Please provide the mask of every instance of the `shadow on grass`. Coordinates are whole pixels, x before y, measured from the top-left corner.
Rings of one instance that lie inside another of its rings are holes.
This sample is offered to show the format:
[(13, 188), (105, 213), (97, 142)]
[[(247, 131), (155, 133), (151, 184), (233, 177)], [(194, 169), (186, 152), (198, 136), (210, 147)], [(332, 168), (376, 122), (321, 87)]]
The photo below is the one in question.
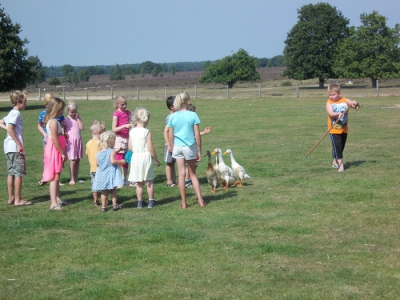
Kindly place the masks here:
[[(367, 162), (364, 160), (359, 160), (361, 161), (348, 162), (344, 164), (345, 168), (345, 169), (349, 169), (349, 168), (358, 166), (363, 164)], [(377, 161), (373, 161), (371, 162), (375, 162)]]

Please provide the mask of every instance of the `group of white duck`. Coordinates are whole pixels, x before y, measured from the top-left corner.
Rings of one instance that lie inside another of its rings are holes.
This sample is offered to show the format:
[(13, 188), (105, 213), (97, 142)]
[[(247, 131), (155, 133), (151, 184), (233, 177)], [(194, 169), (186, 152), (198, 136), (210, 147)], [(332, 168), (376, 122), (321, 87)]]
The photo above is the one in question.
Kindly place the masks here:
[[(237, 163), (233, 156), (232, 149), (227, 149), (223, 154), (220, 148), (216, 148), (213, 152), (207, 151), (205, 156), (208, 156), (208, 164), (206, 172), (208, 182), (212, 188), (211, 192), (215, 193), (216, 188), (222, 186), (224, 190), (227, 190), (229, 185), (236, 186), (242, 187), (243, 180), (251, 178), (243, 167)], [(223, 157), (226, 154), (230, 154), (231, 162), (231, 167), (227, 166), (224, 162)], [(216, 155), (216, 157), (214, 165), (212, 164), (211, 155)]]

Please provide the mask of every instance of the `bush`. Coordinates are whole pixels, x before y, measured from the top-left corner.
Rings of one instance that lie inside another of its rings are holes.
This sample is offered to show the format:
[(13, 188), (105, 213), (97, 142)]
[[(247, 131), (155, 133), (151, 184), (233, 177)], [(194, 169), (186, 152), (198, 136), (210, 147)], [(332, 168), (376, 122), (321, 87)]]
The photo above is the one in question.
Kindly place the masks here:
[(283, 86), (292, 86), (292, 82), (290, 81), (283, 81), (283, 83), (282, 81), (280, 85)]

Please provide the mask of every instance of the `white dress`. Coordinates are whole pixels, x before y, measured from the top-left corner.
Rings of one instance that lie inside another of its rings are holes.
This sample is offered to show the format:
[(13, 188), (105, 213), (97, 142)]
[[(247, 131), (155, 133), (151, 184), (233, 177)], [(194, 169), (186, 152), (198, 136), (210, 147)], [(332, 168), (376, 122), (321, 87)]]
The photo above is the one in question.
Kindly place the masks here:
[(147, 145), (147, 137), (150, 131), (148, 129), (141, 127), (135, 127), (130, 131), (129, 136), (129, 143), (131, 143), (132, 151), (130, 170), (128, 180), (136, 182), (150, 181), (154, 179), (154, 166), (152, 158)]

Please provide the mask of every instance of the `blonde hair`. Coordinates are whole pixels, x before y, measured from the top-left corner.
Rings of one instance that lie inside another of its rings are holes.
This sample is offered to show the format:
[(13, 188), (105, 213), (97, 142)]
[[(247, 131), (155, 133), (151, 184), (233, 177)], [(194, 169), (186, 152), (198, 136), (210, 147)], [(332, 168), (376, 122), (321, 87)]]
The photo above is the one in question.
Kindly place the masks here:
[(54, 95), (51, 93), (46, 93), (44, 96), (44, 104), (47, 105), (48, 105), (48, 104), (53, 97), (54, 99)]
[(26, 91), (12, 90), (10, 94), (10, 99), (13, 106), (15, 106), (19, 103), (23, 103), (27, 98), (27, 93)]
[(68, 111), (70, 111), (72, 109), (77, 109), (78, 106), (77, 105), (74, 101), (68, 101), (67, 110)]
[(65, 106), (65, 102), (61, 99), (57, 97), (52, 97), (48, 105), (46, 110), (46, 114), (44, 119), (43, 121), (45, 125), (49, 120), (50, 120), (55, 118), (60, 109), (62, 109), (63, 110)]
[(183, 91), (177, 94), (174, 101), (174, 108), (177, 110), (183, 107), (186, 107), (188, 103), (190, 100), (190, 96), (187, 92), (183, 92)]
[(112, 148), (111, 141), (115, 141), (116, 137), (116, 135), (111, 131), (104, 131), (100, 136), (99, 146), (103, 149)]
[(92, 134), (96, 134), (100, 132), (104, 132), (106, 129), (105, 122), (103, 121), (99, 122), (101, 121), (94, 120), (91, 125), (90, 128), (90, 132), (91, 130)]
[(134, 112), (134, 117), (133, 122), (141, 122), (145, 123), (149, 121), (150, 116), (150, 112), (144, 108), (142, 107), (137, 107)]
[(328, 87), (328, 92), (338, 92), (339, 94), (340, 90), (340, 85), (338, 84), (332, 83), (334, 84), (330, 84)]
[(123, 94), (117, 94), (115, 97), (114, 104), (117, 109), (118, 107), (117, 105), (120, 100), (125, 100), (126, 102), (126, 96)]

